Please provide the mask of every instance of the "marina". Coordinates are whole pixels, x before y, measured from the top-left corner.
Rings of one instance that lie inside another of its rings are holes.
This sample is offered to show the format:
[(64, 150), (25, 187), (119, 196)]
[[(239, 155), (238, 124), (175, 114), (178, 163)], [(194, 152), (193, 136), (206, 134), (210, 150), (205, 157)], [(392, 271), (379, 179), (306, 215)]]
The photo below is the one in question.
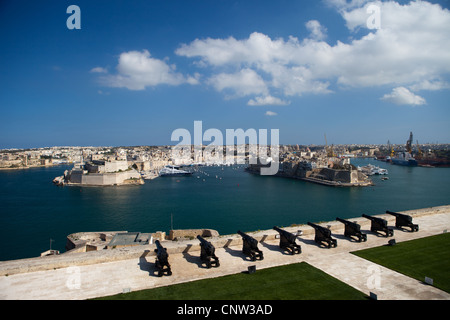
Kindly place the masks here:
[(450, 172), (447, 168), (430, 168), (399, 166), (370, 159), (351, 159), (353, 165), (362, 167), (371, 164), (388, 170), (390, 180), (382, 181), (383, 174), (371, 176), (374, 186), (359, 188), (337, 188), (286, 178), (254, 175), (245, 171), (245, 165), (222, 166), (200, 166), (193, 175), (155, 178), (142, 185), (95, 187), (56, 187), (52, 182), (53, 177), (72, 166), (60, 166), (4, 171), (0, 171), (0, 200), (2, 205), (0, 241), (6, 244), (1, 251), (0, 260), (7, 260), (34, 257), (49, 249), (49, 241), (53, 238), (52, 249), (65, 253), (66, 237), (73, 233), (123, 230), (146, 233), (174, 229), (215, 229), (222, 235), (236, 232), (236, 220), (243, 232), (272, 228), (273, 225), (286, 226), (314, 221), (327, 221), (338, 216), (344, 219), (367, 213), (372, 214), (382, 213), (386, 210), (400, 211), (448, 204)]

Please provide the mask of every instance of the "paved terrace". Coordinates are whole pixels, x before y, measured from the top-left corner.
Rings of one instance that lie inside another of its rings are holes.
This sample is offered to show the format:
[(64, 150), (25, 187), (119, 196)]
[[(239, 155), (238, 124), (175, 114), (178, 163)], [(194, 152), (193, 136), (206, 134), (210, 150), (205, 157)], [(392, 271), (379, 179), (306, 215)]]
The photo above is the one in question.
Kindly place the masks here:
[[(419, 232), (409, 232), (395, 229), (394, 238), (385, 238), (370, 232), (370, 220), (361, 217), (347, 220), (359, 222), (362, 231), (368, 234), (367, 242), (359, 243), (350, 241), (343, 236), (344, 225), (336, 220), (320, 224), (324, 226), (330, 226), (334, 238), (338, 239), (338, 247), (329, 249), (317, 246), (314, 241), (314, 230), (307, 225), (283, 228), (291, 232), (303, 231), (303, 235), (299, 236), (297, 241), (302, 247), (302, 253), (297, 255), (284, 254), (278, 247), (279, 240), (274, 237), (278, 234), (274, 229), (249, 234), (261, 241), (259, 247), (264, 253), (264, 260), (252, 262), (241, 253), (242, 241), (239, 235), (230, 235), (209, 239), (216, 246), (216, 254), (220, 260), (220, 267), (208, 269), (201, 266), (199, 260), (200, 248), (198, 240), (174, 242), (168, 241), (161, 242), (168, 250), (173, 276), (156, 277), (154, 273), (155, 245), (149, 245), (81, 253), (68, 253), (56, 256), (0, 262), (0, 299), (85, 299), (203, 279), (244, 272), (250, 265), (257, 265), (255, 270), (304, 261), (357, 289), (367, 294), (375, 292), (379, 300), (443, 299), (450, 300), (450, 294), (349, 253), (353, 251), (387, 244), (390, 239), (400, 242), (438, 234), (450, 228), (450, 205), (403, 212), (412, 216), (413, 222), (420, 226)], [(395, 217), (384, 214), (378, 216), (388, 220), (390, 226), (394, 225)], [(373, 275), (378, 276), (379, 282), (374, 281)]]

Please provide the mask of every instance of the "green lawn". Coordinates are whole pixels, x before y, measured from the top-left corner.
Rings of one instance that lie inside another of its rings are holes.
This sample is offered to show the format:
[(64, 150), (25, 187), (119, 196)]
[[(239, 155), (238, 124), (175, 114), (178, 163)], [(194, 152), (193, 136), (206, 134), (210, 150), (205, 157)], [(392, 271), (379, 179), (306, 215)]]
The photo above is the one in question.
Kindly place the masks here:
[(252, 274), (243, 273), (180, 284), (105, 297), (101, 299), (134, 300), (362, 300), (368, 298), (365, 294), (353, 288), (306, 263), (302, 262), (295, 264), (258, 270)]
[(433, 279), (434, 286), (450, 293), (450, 233), (444, 233), (439, 235), (398, 243), (393, 246), (384, 246), (353, 252), (352, 253), (356, 255), (421, 281), (424, 281), (426, 276)]

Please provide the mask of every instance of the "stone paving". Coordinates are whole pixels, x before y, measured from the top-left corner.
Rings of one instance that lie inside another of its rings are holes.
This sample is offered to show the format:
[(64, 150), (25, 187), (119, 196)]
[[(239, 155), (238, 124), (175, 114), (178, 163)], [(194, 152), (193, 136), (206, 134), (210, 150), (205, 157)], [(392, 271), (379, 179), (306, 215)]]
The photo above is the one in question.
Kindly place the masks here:
[[(238, 273), (247, 270), (249, 266), (256, 265), (256, 270), (276, 266), (304, 261), (357, 289), (366, 294), (374, 292), (379, 300), (426, 300), (431, 299), (450, 300), (450, 294), (431, 286), (393, 271), (349, 253), (358, 250), (387, 244), (391, 238), (380, 237), (370, 231), (370, 222), (366, 219), (348, 219), (360, 223), (362, 231), (368, 234), (367, 242), (359, 243), (350, 241), (343, 236), (343, 224), (336, 222), (329, 222), (330, 228), (338, 242), (338, 247), (329, 249), (320, 247), (313, 242), (314, 234), (308, 226), (289, 227), (284, 229), (294, 232), (300, 229), (304, 231), (297, 241), (302, 247), (302, 253), (297, 255), (288, 255), (281, 251), (273, 230), (262, 231), (252, 236), (256, 238), (262, 235), (263, 241), (259, 243), (259, 247), (264, 253), (264, 260), (253, 262), (243, 255), (239, 236), (222, 237), (219, 242), (214, 242), (221, 267), (208, 269), (201, 265), (195, 240), (188, 246), (171, 242), (163, 242), (169, 253), (169, 261), (172, 267), (172, 276), (157, 277), (154, 273), (154, 260), (153, 245), (121, 251), (122, 257), (111, 256), (107, 259), (97, 258), (109, 253), (94, 252), (81, 255), (69, 254), (44, 260), (39, 258), (5, 262), (0, 262), (0, 300), (49, 300), (53, 299), (74, 300), (85, 299), (203, 279)], [(436, 209), (411, 211), (415, 223), (420, 225), (419, 232), (409, 232), (395, 229), (394, 239), (398, 242), (439, 234), (450, 228), (450, 205)], [(395, 220), (393, 217), (388, 219), (390, 227)], [(99, 263), (86, 257), (95, 257)]]

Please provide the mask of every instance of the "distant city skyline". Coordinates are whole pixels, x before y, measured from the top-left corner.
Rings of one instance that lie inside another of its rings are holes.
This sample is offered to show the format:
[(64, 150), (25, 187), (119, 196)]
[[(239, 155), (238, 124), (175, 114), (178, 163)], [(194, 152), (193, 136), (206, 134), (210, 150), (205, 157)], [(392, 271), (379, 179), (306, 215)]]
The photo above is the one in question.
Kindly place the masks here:
[[(63, 146), (109, 146), (176, 145), (171, 139), (172, 132), (180, 127), (193, 131), (194, 121), (202, 121), (205, 128), (230, 129), (278, 129), (281, 145), (325, 145), (325, 136), (328, 144), (398, 144), (404, 144), (412, 130), (415, 143), (450, 143), (450, 33), (449, 1), (369, 1), (365, 0), (277, 1), (77, 1), (40, 1), (25, 3), (10, 0), (0, 3), (0, 27), (3, 45), (0, 54), (0, 106), (3, 120), (0, 129), (0, 149)], [(70, 4), (80, 8), (79, 16), (68, 10)], [(76, 22), (81, 29), (67, 27)]]

